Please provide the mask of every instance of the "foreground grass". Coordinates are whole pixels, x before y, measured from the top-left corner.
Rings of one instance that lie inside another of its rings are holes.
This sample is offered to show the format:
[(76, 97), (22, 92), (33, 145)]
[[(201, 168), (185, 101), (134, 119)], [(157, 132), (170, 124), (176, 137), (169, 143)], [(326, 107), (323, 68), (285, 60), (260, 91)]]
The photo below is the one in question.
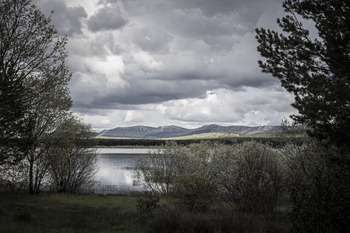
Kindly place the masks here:
[(0, 232), (8, 233), (13, 232), (24, 232), (28, 233), (35, 232), (139, 232), (136, 220), (136, 213), (135, 209), (137, 197), (131, 196), (107, 196), (88, 194), (90, 195), (71, 195), (47, 194), (36, 196), (31, 196), (27, 194), (16, 194), (4, 192), (0, 192)]
[(214, 232), (221, 233), (289, 233), (289, 223), (286, 211), (280, 209), (271, 214), (251, 215), (223, 208), (220, 206), (212, 206), (209, 212), (205, 213), (192, 213), (175, 207), (171, 198), (162, 198), (155, 209), (149, 208), (144, 209), (144, 213), (137, 213), (137, 201), (142, 197), (134, 195), (124, 196), (113, 195), (109, 196), (90, 194), (45, 194), (31, 196), (24, 193), (11, 193), (0, 191), (0, 233), (23, 232), (30, 233), (39, 232), (87, 232), (122, 232), (131, 233), (135, 232), (144, 233), (170, 233), (174, 232), (181, 233), (210, 233)]

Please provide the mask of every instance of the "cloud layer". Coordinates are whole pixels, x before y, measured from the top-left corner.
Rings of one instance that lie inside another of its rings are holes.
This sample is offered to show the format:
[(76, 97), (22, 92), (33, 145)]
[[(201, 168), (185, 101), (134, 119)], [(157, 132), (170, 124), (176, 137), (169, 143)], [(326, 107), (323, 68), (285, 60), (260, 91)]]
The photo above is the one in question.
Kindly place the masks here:
[(210, 123), (252, 125), (279, 124), (281, 120), (294, 112), (290, 105), (294, 98), (280, 88), (279, 81), (266, 74), (262, 74), (257, 64), (259, 56), (256, 50), (257, 44), (254, 29), (261, 26), (276, 29), (275, 20), (283, 14), (282, 0), (217, 0), (90, 0), (36, 0), (35, 2), (44, 13), (48, 14), (53, 10), (52, 20), (60, 35), (68, 35), (69, 66), (73, 74), (70, 88), (74, 103), (73, 110), (95, 129), (139, 124), (155, 126), (173, 124), (189, 127), (194, 127)]

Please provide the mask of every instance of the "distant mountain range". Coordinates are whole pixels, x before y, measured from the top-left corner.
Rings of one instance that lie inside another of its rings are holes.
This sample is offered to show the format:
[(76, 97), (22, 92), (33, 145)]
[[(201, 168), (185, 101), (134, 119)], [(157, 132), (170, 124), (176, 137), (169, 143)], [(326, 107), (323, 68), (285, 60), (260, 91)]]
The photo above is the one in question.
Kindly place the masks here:
[(156, 127), (141, 126), (123, 127), (118, 127), (113, 129), (105, 130), (98, 134), (97, 137), (113, 137), (126, 138), (149, 139), (153, 139), (168, 138), (188, 136), (192, 135), (208, 133), (232, 133), (242, 135), (252, 136), (255, 135), (270, 134), (278, 132), (280, 130), (280, 126), (259, 126), (255, 127), (243, 126), (223, 126), (212, 124), (193, 129), (188, 129), (172, 125), (168, 126)]

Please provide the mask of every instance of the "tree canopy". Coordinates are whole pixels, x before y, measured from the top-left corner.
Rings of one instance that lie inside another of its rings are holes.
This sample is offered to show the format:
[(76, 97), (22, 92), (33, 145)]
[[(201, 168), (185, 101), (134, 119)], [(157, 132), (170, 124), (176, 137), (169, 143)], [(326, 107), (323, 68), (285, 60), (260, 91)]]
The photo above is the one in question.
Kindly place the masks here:
[[(284, 88), (295, 95), (295, 101), (292, 105), (298, 110), (299, 114), (291, 116), (296, 122), (308, 126), (310, 135), (324, 141), (343, 147), (349, 147), (350, 137), (350, 17), (350, 0), (284, 0), (283, 7), (288, 15), (276, 21), (284, 33), (280, 33), (262, 28), (256, 29), (257, 35), (256, 37), (259, 43), (258, 50), (265, 59), (259, 62), (262, 71), (270, 74), (279, 79)], [(310, 21), (319, 34), (313, 37), (306, 25), (310, 25)]]
[(48, 18), (38, 10), (36, 6), (32, 5), (30, 0), (0, 0), (0, 113), (0, 136), (2, 139), (18, 137), (23, 138), (23, 134), (27, 132), (28, 114), (37, 106), (44, 102), (49, 103), (55, 96), (55, 100), (62, 99), (60, 106), (68, 110), (71, 104), (67, 85), (70, 79), (70, 74), (66, 66), (67, 53), (65, 47), (67, 40), (65, 37), (59, 37), (53, 26)]
[(51, 23), (51, 18), (46, 16), (29, 0), (0, 0), (0, 7), (0, 131), (0, 136), (2, 143), (1, 150), (8, 149), (12, 152), (1, 152), (2, 162), (10, 156), (15, 156), (19, 160), (26, 158), (29, 164), (29, 192), (33, 194), (39, 167), (37, 163), (43, 154), (38, 149), (42, 136), (55, 130), (57, 120), (63, 117), (72, 105), (68, 85), (71, 75), (67, 67), (67, 53), (65, 49), (67, 38), (59, 36)]

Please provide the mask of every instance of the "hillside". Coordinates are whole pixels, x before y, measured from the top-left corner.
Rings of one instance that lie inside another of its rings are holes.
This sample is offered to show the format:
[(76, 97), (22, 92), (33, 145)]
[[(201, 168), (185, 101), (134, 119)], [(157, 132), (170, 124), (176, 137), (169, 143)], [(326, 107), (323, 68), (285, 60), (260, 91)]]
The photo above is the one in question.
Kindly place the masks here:
[(243, 126), (223, 126), (212, 124), (193, 129), (188, 129), (176, 126), (170, 125), (172, 126), (153, 127), (145, 126), (121, 127), (113, 128), (115, 129), (105, 130), (98, 134), (97, 137), (109, 137), (145, 139), (156, 139), (167, 138), (182, 137), (201, 134), (218, 133), (230, 133), (245, 136), (254, 136), (272, 134), (277, 132), (280, 130), (280, 126), (259, 126), (255, 127)]

